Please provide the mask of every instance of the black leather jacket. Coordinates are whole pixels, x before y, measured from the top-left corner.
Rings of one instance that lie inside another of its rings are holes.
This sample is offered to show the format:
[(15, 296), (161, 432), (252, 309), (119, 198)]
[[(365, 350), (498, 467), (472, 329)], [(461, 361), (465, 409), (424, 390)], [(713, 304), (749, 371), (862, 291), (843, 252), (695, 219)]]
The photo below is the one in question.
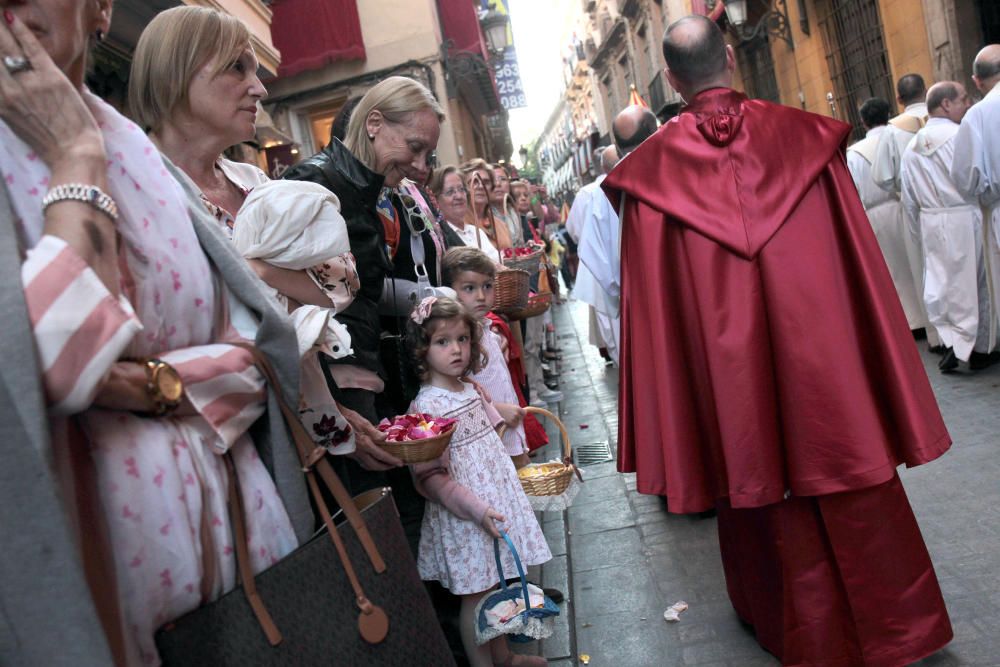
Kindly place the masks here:
[(315, 182), (326, 187), (338, 196), (348, 231), (351, 251), (355, 259), (361, 286), (358, 295), (348, 308), (337, 314), (336, 319), (346, 326), (352, 338), (353, 355), (339, 360), (329, 360), (329, 363), (346, 363), (360, 366), (373, 371), (385, 378), (379, 359), (379, 341), (381, 330), (378, 306), (385, 277), (391, 274), (393, 265), (387, 253), (384, 231), (376, 207), (385, 177), (370, 170), (349, 151), (340, 140), (335, 139), (317, 154), (290, 168), (283, 175), (284, 179)]

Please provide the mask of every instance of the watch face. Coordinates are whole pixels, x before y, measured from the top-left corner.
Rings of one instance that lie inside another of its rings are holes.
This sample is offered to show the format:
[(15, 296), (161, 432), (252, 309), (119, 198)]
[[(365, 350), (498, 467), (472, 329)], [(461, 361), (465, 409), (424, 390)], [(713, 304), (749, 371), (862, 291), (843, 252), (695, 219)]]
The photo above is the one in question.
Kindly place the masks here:
[(183, 384), (180, 377), (174, 368), (166, 364), (164, 364), (159, 367), (156, 379), (158, 388), (163, 398), (166, 402), (173, 403), (179, 402), (183, 393)]

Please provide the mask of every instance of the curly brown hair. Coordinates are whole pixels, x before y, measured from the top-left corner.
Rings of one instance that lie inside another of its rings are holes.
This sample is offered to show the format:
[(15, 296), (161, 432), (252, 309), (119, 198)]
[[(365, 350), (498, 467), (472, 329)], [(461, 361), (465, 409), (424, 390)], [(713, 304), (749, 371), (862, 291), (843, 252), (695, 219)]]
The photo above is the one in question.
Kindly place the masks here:
[(462, 319), (470, 329), (470, 363), (463, 373), (463, 377), (480, 372), (487, 365), (488, 357), (481, 343), (483, 331), (481, 322), (458, 301), (447, 297), (438, 297), (432, 306), (430, 314), (420, 325), (407, 317), (406, 330), (406, 342), (411, 352), (414, 370), (421, 381), (426, 381), (429, 374), (426, 358), (433, 335), (442, 321), (457, 318)]

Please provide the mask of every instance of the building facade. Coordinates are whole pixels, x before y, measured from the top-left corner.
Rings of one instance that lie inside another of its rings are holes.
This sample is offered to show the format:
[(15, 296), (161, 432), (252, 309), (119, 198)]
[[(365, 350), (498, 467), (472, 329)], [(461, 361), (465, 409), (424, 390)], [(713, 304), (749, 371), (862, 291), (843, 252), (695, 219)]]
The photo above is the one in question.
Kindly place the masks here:
[(869, 97), (880, 97), (895, 105), (895, 82), (906, 73), (919, 73), (928, 82), (957, 79), (972, 90), (971, 75), (973, 57), (983, 44), (1000, 42), (1000, 4), (992, 0), (762, 0), (748, 2), (748, 21), (740, 30), (730, 25), (718, 2), (689, 2), (690, 9), (718, 17), (737, 53), (740, 83), (749, 95), (832, 116), (853, 124), (857, 138), (863, 134), (857, 108)]
[(272, 17), (270, 2), (263, 0), (141, 0), (116, 0), (113, 8), (111, 28), (104, 41), (96, 46), (92, 55), (91, 68), (87, 81), (92, 90), (120, 109), (125, 109), (128, 77), (132, 54), (142, 31), (155, 15), (164, 10), (185, 4), (211, 7), (238, 17), (246, 24), (251, 34), (251, 41), (260, 63), (260, 74), (263, 79), (275, 76), (280, 60), (280, 54), (273, 44), (270, 29)]
[(284, 161), (294, 161), (291, 150), (308, 156), (329, 142), (331, 121), (346, 101), (363, 93), (388, 76), (401, 75), (417, 79), (431, 90), (446, 112), (437, 151), (440, 164), (458, 163), (477, 156), (492, 161), (509, 160), (512, 150), (506, 112), (500, 103), (479, 19), (479, 0), (381, 0), (374, 2), (351, 0), (276, 0), (273, 28), (274, 42), (285, 51), (285, 58), (276, 78), (266, 82), (270, 93), (265, 105), (278, 128), (294, 140), (294, 146), (270, 146)]
[[(765, 99), (837, 118), (854, 125), (856, 138), (864, 135), (857, 110), (866, 98), (877, 96), (895, 104), (895, 81), (906, 73), (919, 73), (928, 82), (956, 79), (972, 91), (971, 72), (974, 55), (986, 43), (1000, 43), (1000, 3), (996, 0), (748, 0), (748, 21), (738, 28), (728, 21), (722, 0), (580, 0), (580, 40), (587, 67), (577, 66), (590, 77), (600, 144), (609, 142), (606, 133), (615, 114), (629, 103), (632, 86), (663, 122), (678, 112), (684, 102), (664, 79), (661, 43), (664, 27), (687, 14), (703, 14), (718, 22), (737, 55), (737, 74), (734, 85), (754, 98)], [(551, 135), (538, 145), (559, 145)], [(579, 85), (575, 75), (566, 96)]]

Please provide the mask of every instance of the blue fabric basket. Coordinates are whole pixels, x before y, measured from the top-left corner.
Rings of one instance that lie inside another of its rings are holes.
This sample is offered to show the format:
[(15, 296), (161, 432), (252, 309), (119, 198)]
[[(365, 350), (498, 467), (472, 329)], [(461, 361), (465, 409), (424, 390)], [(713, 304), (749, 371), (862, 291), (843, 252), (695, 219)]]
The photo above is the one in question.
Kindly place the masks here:
[[(477, 622), (477, 643), (481, 645), (505, 633), (510, 641), (525, 643), (548, 637), (552, 634), (552, 618), (560, 613), (558, 606), (545, 595), (543, 608), (531, 608), (524, 570), (515, 546), (505, 532), (501, 531), (501, 538), (505, 541), (513, 556), (520, 581), (512, 585), (507, 585), (500, 557), (499, 539), (494, 538), (494, 553), (501, 589), (485, 595), (477, 606), (476, 614)], [(486, 615), (487, 610), (502, 602), (523, 598), (525, 610), (499, 627), (489, 625)]]

